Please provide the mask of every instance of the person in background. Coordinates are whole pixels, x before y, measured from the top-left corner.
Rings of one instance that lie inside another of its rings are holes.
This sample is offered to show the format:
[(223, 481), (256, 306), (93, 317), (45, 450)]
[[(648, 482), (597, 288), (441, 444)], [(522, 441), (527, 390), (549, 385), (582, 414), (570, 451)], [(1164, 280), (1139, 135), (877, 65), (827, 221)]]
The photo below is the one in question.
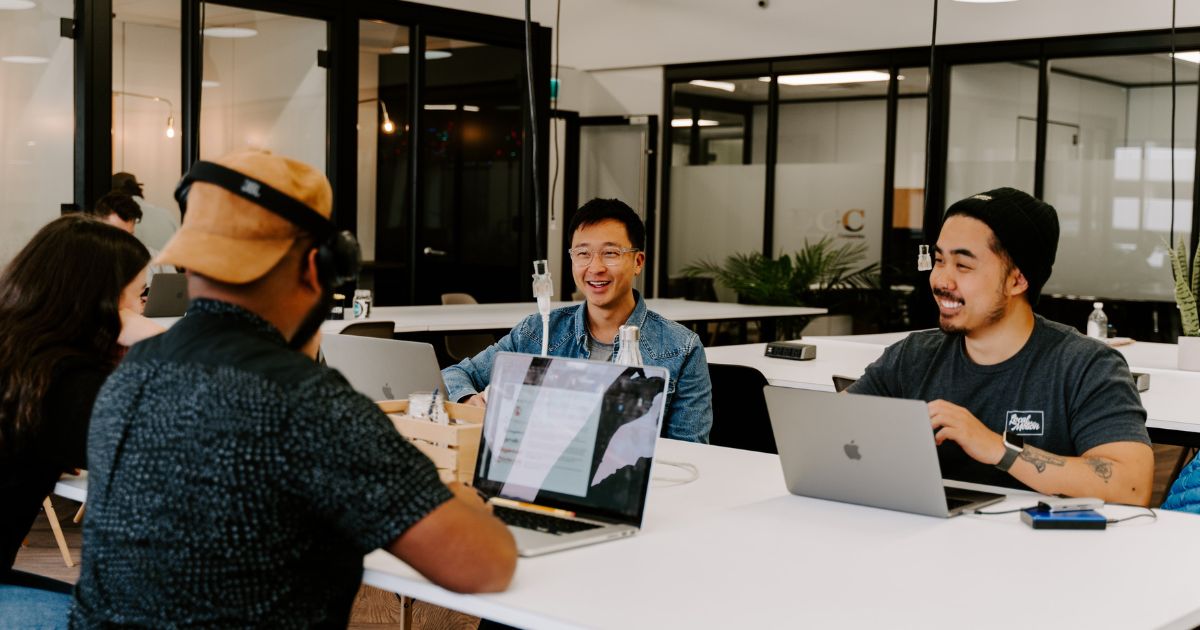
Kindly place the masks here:
[[(104, 386), (94, 408), (89, 443), (89, 490), (81, 572), (71, 622), (77, 628), (122, 626), (345, 627), (363, 576), (363, 555), (382, 547), (445, 589), (468, 592), (504, 590), (516, 569), (516, 546), (510, 533), (473, 490), (462, 484), (443, 484), (433, 463), (395, 429), (391, 421), (369, 398), (355, 391), (337, 371), (318, 365), (314, 340), (329, 310), (335, 274), (330, 263), (349, 252), (330, 246), (332, 191), (324, 174), (308, 165), (261, 151), (243, 150), (193, 167), (184, 224), (164, 249), (160, 259), (187, 268), (190, 303), (186, 316), (163, 334), (135, 346)], [(264, 206), (271, 202), (309, 220), (305, 229)]]
[[(101, 197), (93, 207), (89, 214), (101, 220), (136, 236), (136, 230), (145, 219), (141, 207), (132, 196), (124, 192), (114, 190)], [(152, 284), (154, 275), (161, 273), (175, 273), (177, 269), (173, 265), (153, 263), (149, 267), (146, 279), (147, 285)], [(143, 241), (152, 259), (156, 258), (159, 252), (158, 248)]]
[(143, 214), (141, 208), (131, 196), (125, 193), (117, 191), (113, 191), (106, 194), (97, 201), (88, 213), (98, 219), (123, 230), (134, 235), (136, 227), (143, 218)]
[[(712, 422), (711, 384), (705, 354), (700, 339), (694, 332), (649, 310), (639, 292), (633, 288), (635, 278), (642, 273), (646, 258), (644, 251), (645, 229), (642, 220), (627, 204), (615, 199), (592, 199), (574, 214), (569, 230), (572, 235), (572, 247), (566, 253), (571, 259), (575, 286), (586, 296), (583, 304), (559, 308), (550, 313), (548, 351), (550, 355), (612, 362), (618, 354), (617, 335), (621, 325), (631, 324), (640, 327), (640, 350), (645, 364), (666, 367), (670, 374), (664, 421), (666, 437), (707, 444)], [(483, 393), (489, 384), (494, 354), (500, 351), (540, 354), (542, 334), (541, 318), (536, 312), (519, 323), (502, 339), (477, 355), (442, 370), (450, 400), (482, 406), (487, 402)]]
[(134, 235), (153, 251), (160, 251), (180, 226), (179, 210), (163, 208), (148, 202), (144, 197), (144, 186), (133, 174), (126, 172), (118, 172), (112, 176), (112, 190), (130, 195), (141, 211), (143, 220), (135, 226)]
[(56, 627), (65, 625), (70, 605), (71, 585), (12, 569), (15, 557), (42, 504), (63, 472), (86, 467), (85, 447), (92, 405), (104, 380), (112, 372), (127, 347), (161, 329), (140, 317), (141, 298), (149, 255), (144, 245), (125, 231), (83, 215), (75, 214), (58, 218), (42, 228), (0, 275), (0, 507), (0, 625), (11, 627)]
[(947, 210), (936, 245), (929, 283), (939, 311), (939, 329), (915, 332), (889, 348), (847, 392), (927, 401), (944, 478), (1034, 490), (1044, 494), (1102, 498), (1106, 501), (1147, 505), (1150, 499), (1154, 459), (1145, 425), (1146, 414), (1122, 353), (1071, 328), (1036, 315), (1033, 309), (1051, 273), (1059, 238), (1059, 222), (1055, 208), (1017, 189), (999, 188), (956, 202)]
[(1162, 509), (1174, 510), (1200, 514), (1200, 457), (1193, 457), (1172, 485), (1162, 505)]

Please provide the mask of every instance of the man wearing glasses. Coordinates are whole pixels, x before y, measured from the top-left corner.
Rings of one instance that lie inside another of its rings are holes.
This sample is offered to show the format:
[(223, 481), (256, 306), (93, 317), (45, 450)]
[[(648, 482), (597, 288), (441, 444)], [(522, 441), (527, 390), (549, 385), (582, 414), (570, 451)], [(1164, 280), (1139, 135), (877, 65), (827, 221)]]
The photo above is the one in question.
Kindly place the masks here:
[[(664, 435), (675, 439), (707, 443), (712, 422), (711, 385), (704, 351), (698, 336), (687, 328), (650, 311), (632, 283), (645, 267), (645, 228), (640, 218), (627, 204), (615, 199), (592, 199), (576, 212), (571, 223), (572, 244), (569, 252), (576, 287), (585, 295), (585, 303), (556, 309), (550, 313), (548, 351), (550, 355), (611, 362), (618, 354), (617, 335), (620, 325), (637, 325), (641, 331), (640, 350), (645, 364), (666, 367), (670, 373)], [(515, 326), (504, 338), (475, 356), (442, 370), (450, 399), (483, 407), (495, 352), (504, 351), (534, 354), (541, 353), (542, 322), (536, 312)]]

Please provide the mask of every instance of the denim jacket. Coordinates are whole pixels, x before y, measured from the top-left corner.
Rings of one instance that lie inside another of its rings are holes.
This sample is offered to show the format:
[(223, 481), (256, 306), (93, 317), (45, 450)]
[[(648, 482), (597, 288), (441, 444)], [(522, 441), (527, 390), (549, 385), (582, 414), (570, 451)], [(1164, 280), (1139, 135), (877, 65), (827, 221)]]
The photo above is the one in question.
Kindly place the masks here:
[[(640, 326), (639, 348), (645, 364), (664, 367), (669, 371), (665, 413), (666, 437), (707, 444), (712, 421), (711, 386), (705, 354), (698, 336), (690, 330), (647, 309), (645, 302), (635, 289), (636, 307), (625, 324)], [(507, 335), (480, 353), (441, 371), (448, 390), (447, 400), (459, 401), (484, 389), (489, 384), (494, 356), (499, 351), (540, 354), (542, 329), (540, 315), (534, 313), (515, 326)], [(591, 356), (585, 304), (554, 309), (550, 314), (548, 353), (552, 356), (587, 359)], [(613, 349), (613, 361), (619, 354), (619, 345)]]

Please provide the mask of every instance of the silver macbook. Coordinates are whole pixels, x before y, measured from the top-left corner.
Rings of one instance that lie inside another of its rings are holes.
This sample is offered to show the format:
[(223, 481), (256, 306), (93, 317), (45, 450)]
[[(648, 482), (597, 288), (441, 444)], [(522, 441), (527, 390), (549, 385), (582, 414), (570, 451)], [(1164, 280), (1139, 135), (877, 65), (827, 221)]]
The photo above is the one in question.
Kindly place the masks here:
[(353, 388), (376, 401), (406, 399), (411, 392), (440, 390), (444, 395), (446, 391), (433, 346), (425, 343), (337, 334), (325, 334), (321, 342), (321, 352), (328, 366), (339, 370)]
[(797, 495), (941, 517), (948, 517), (1004, 500), (1004, 495), (945, 487), (942, 482), (935, 442), (926, 404), (920, 401), (815, 391), (772, 386), (766, 386), (764, 392), (787, 486), (790, 492)]
[(668, 371), (660, 367), (629, 367), (611, 363), (501, 352), (494, 361), (474, 484), (493, 507), (494, 513), (510, 527), (522, 556), (533, 556), (636, 534), (642, 523), (654, 454), (663, 417)]
[(156, 273), (153, 277), (149, 287), (146, 303), (142, 314), (147, 317), (176, 317), (183, 316), (187, 309), (189, 300), (186, 275), (182, 273)]

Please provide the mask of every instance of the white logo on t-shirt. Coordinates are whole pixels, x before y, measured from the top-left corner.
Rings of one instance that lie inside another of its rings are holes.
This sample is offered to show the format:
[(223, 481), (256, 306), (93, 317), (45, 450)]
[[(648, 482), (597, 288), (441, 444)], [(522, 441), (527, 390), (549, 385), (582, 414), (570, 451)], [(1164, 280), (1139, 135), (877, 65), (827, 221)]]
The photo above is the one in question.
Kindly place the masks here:
[(1044, 412), (1039, 410), (1037, 411), (1008, 411), (1006, 414), (1006, 431), (1010, 433), (1028, 436), (1044, 434)]

